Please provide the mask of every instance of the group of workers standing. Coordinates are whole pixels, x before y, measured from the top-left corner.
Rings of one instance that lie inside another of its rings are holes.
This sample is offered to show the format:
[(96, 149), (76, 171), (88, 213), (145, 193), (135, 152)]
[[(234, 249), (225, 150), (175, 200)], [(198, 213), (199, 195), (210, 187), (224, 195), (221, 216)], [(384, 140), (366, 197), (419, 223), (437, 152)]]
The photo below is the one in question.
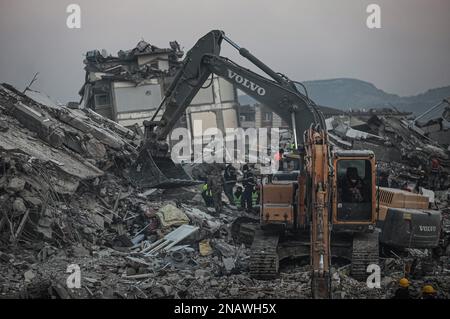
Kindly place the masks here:
[[(412, 294), (410, 287), (410, 281), (406, 278), (401, 278), (398, 283), (398, 287), (392, 299), (415, 299), (413, 295)], [(431, 285), (427, 284), (422, 287), (420, 299), (439, 299), (437, 290)]]
[[(221, 214), (223, 206), (222, 197), (222, 192), (224, 192), (231, 204), (250, 212), (252, 211), (254, 206), (259, 202), (259, 188), (256, 177), (247, 163), (242, 168), (243, 179), (238, 180), (238, 170), (233, 165), (228, 164), (223, 171), (217, 166), (215, 166), (209, 171), (206, 183), (202, 187), (202, 196), (207, 206), (215, 208), (216, 214)], [(236, 186), (238, 181), (242, 183), (242, 186)]]
[[(217, 215), (221, 212), (223, 207), (222, 199), (222, 191), (226, 194), (230, 204), (234, 205), (249, 212), (253, 212), (253, 208), (260, 202), (260, 186), (254, 173), (248, 164), (244, 164), (242, 168), (242, 178), (238, 180), (238, 170), (232, 164), (228, 164), (224, 169), (218, 164), (213, 164), (207, 173), (206, 183), (202, 187), (202, 196), (205, 202), (208, 207), (214, 207)], [(284, 170), (284, 149), (281, 148), (275, 155), (275, 159), (279, 164), (279, 170)], [(296, 148), (294, 142), (287, 145), (288, 151), (293, 152)], [(236, 184), (240, 182), (242, 186)]]

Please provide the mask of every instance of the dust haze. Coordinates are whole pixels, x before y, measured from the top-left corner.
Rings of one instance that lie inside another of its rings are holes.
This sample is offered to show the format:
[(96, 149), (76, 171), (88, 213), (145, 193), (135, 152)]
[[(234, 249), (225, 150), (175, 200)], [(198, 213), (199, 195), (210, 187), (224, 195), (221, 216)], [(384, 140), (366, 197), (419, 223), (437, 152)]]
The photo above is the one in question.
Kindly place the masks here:
[[(0, 0), (0, 81), (10, 83), (20, 88), (24, 88), (36, 72), (40, 72), (39, 79), (33, 87), (46, 93), (62, 102), (79, 99), (78, 91), (84, 81), (83, 59), (85, 51), (104, 48), (115, 56), (118, 50), (132, 48), (142, 38), (158, 47), (167, 47), (169, 41), (177, 40), (187, 52), (197, 39), (212, 29), (221, 29), (236, 42), (247, 48), (259, 58), (274, 69), (300, 81), (344, 77), (356, 78), (374, 83), (379, 88), (391, 93), (402, 95), (418, 94), (430, 88), (450, 85), (450, 38), (448, 34), (450, 27), (450, 2), (445, 0), (420, 1), (416, 0), (378, 0), (364, 1), (354, 0), (334, 1), (330, 0), (310, 1), (286, 0), (281, 1), (255, 0), (240, 1), (234, 0), (171, 0), (132, 1), (104, 0), (89, 1), (83, 0), (59, 1), (53, 0), (31, 1), (19, 0)], [(382, 29), (371, 29), (366, 28), (366, 8), (371, 2), (381, 5)], [(68, 29), (66, 25), (66, 6), (74, 2), (81, 6), (82, 29)], [(245, 66), (250, 66), (229, 47), (223, 49), (222, 54)]]

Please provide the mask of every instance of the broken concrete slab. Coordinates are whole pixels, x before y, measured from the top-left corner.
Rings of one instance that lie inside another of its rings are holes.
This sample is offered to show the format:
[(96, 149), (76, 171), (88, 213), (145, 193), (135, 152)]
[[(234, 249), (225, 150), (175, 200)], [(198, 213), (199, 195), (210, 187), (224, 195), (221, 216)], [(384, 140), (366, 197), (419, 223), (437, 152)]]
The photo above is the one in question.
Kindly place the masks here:
[(81, 179), (88, 179), (97, 177), (103, 175), (103, 171), (86, 162), (84, 159), (74, 157), (62, 150), (56, 149), (49, 147), (44, 143), (38, 140), (29, 140), (28, 136), (25, 132), (19, 131), (11, 131), (0, 133), (0, 149), (12, 153), (18, 152), (26, 154), (32, 159), (31, 166), (48, 164), (46, 168), (49, 175), (53, 175), (55, 186), (60, 188), (61, 192), (66, 193), (72, 192), (74, 188), (78, 187), (78, 181)]
[(194, 274), (195, 278), (202, 278), (207, 277), (209, 276), (209, 272), (207, 270), (201, 269), (197, 269)]
[(15, 199), (12, 205), (13, 210), (15, 214), (21, 214), (25, 213), (27, 209), (24, 202), (22, 198), (21, 199), (20, 197)]
[(229, 244), (224, 241), (225, 240), (217, 239), (219, 240), (214, 240), (212, 241), (212, 245), (216, 251), (218, 251), (221, 256), (226, 257), (236, 257), (236, 253), (237, 249), (236, 247)]
[(228, 272), (230, 272), (235, 268), (236, 264), (235, 258), (229, 257), (227, 258), (222, 258), (222, 261), (224, 265), (225, 270)]
[(39, 219), (36, 229), (37, 232), (42, 234), (43, 235), (45, 239), (52, 239), (52, 236), (53, 232), (51, 226), (53, 222), (53, 221), (51, 218), (47, 217), (44, 216)]
[(82, 113), (73, 111), (73, 110), (66, 109), (59, 112), (58, 117), (61, 121), (77, 129), (86, 134), (91, 134), (96, 139), (102, 143), (114, 149), (119, 150), (124, 147), (125, 143), (108, 132), (97, 127), (92, 124), (87, 120), (88, 118), (84, 115)]
[(28, 203), (31, 207), (36, 208), (41, 207), (43, 203), (43, 202), (39, 196), (38, 195), (31, 192), (25, 190), (20, 193), (20, 195), (26, 203)]
[(98, 214), (99, 213), (95, 213), (93, 214), (92, 215), (92, 219), (94, 223), (98, 228), (103, 229), (104, 229), (105, 225), (105, 218)]
[(17, 177), (13, 177), (9, 182), (7, 187), (7, 191), (8, 190), (12, 192), (19, 192), (23, 190), (25, 186), (26, 182), (24, 179)]
[[(199, 209), (194, 207), (190, 207), (186, 205), (183, 205), (183, 207), (185, 214), (189, 217), (193, 224), (200, 226), (207, 229), (210, 233), (214, 233), (216, 231), (221, 227), (223, 223), (217, 218), (212, 216), (211, 215), (204, 212)], [(215, 213), (215, 209), (211, 210)]]
[(85, 248), (84, 246), (80, 245), (73, 245), (71, 248), (71, 252), (74, 257), (89, 257), (90, 255), (90, 251)]
[(0, 132), (6, 132), (9, 128), (8, 123), (4, 120), (0, 119)]
[(54, 121), (41, 110), (35, 108), (24, 104), (20, 102), (14, 105), (12, 113), (19, 121), (23, 125), (28, 129), (36, 133), (39, 137), (47, 142), (54, 147), (60, 147), (63, 143), (64, 138), (64, 134), (57, 126), (57, 122)]
[[(34, 164), (40, 168), (48, 165), (47, 169), (53, 178), (51, 185), (55, 184), (56, 189), (64, 194), (71, 193), (77, 188), (79, 181), (102, 176), (104, 172), (99, 166), (106, 167), (104, 163), (112, 160), (116, 157), (137, 155), (136, 148), (139, 144), (138, 137), (126, 128), (118, 129), (121, 125), (116, 124), (112, 125), (109, 121), (101, 121), (101, 116), (96, 114), (94, 122), (92, 114), (72, 110), (51, 102), (47, 99), (34, 100), (6, 84), (2, 84), (0, 88), (0, 105), (7, 105), (10, 112), (4, 114), (10, 129), (0, 131), (0, 149), (8, 152), (25, 154), (33, 159)], [(114, 132), (109, 128), (116, 127)], [(111, 167), (112, 163), (106, 166)]]
[(24, 273), (24, 280), (27, 282), (31, 282), (36, 276), (36, 274), (31, 270), (29, 270)]

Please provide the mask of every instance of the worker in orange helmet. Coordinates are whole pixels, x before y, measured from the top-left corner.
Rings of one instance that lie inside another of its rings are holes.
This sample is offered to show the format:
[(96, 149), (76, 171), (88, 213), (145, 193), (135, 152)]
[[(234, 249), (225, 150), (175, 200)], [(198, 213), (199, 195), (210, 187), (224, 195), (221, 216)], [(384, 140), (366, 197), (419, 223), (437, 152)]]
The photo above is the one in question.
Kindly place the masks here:
[(401, 278), (399, 281), (399, 286), (394, 295), (392, 299), (411, 299), (409, 288), (409, 286), (410, 284), (408, 279), (406, 278)]
[(437, 292), (432, 285), (425, 285), (422, 289), (422, 298), (420, 299), (437, 299)]

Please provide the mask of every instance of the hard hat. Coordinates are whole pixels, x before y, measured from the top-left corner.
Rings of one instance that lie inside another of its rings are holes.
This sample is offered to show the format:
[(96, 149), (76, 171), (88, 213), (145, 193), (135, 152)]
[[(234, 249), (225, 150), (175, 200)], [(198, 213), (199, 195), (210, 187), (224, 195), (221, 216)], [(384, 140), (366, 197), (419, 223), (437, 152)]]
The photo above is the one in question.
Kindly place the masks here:
[(425, 285), (422, 289), (422, 292), (428, 294), (432, 294), (436, 293), (436, 290), (432, 287), (434, 286), (429, 285)]
[(399, 282), (399, 284), (400, 286), (405, 288), (409, 287), (409, 282), (407, 278), (401, 278)]

